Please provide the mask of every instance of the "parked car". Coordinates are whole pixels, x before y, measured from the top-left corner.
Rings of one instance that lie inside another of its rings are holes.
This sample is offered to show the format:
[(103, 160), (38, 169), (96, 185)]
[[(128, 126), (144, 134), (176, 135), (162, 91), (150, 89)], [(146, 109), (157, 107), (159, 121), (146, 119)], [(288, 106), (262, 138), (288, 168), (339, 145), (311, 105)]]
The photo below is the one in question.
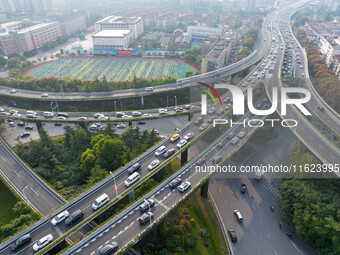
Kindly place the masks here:
[(182, 185), (178, 186), (178, 190), (181, 192), (183, 192), (190, 188), (191, 184), (189, 181), (186, 181), (182, 183), (180, 184)]
[(30, 242), (31, 242), (31, 238), (30, 234), (25, 234), (27, 235), (24, 235), (19, 238), (12, 243), (11, 247), (11, 251), (15, 251), (24, 245)]
[(142, 203), (139, 208), (141, 213), (143, 213), (154, 207), (155, 203), (154, 199), (148, 199)]
[(33, 126), (29, 125), (24, 128), (27, 130), (33, 130)]
[(100, 249), (99, 254), (102, 255), (106, 255), (113, 254), (118, 251), (118, 244), (117, 242), (113, 242), (110, 244), (108, 244), (104, 246), (104, 247)]
[(63, 211), (53, 218), (51, 222), (54, 226), (63, 221), (68, 217), (69, 217), (69, 212), (67, 211)]
[(80, 210), (76, 210), (78, 211), (73, 212), (70, 216), (65, 219), (65, 224), (67, 225), (71, 225), (78, 220), (80, 220), (84, 217), (84, 213)]
[(148, 170), (150, 171), (155, 169), (160, 163), (160, 161), (156, 159), (152, 161), (148, 166)]
[(21, 133), (21, 138), (27, 137), (30, 136), (30, 132), (26, 132), (22, 134)]
[(53, 241), (53, 237), (50, 233), (49, 235), (47, 235), (37, 241), (33, 246), (33, 250), (36, 251), (37, 251), (46, 246), (52, 241)]
[(17, 123), (17, 126), (21, 126), (21, 127), (25, 126), (25, 123), (21, 121)]

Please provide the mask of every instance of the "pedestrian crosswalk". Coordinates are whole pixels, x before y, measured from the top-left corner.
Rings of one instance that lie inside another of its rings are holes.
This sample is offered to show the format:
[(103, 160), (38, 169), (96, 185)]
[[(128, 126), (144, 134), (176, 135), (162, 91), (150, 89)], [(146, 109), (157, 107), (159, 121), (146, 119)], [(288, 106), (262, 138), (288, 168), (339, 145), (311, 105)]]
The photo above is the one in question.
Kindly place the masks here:
[(263, 186), (270, 192), (276, 196), (277, 198), (281, 198), (280, 192), (278, 188), (275, 187), (267, 182), (263, 182)]

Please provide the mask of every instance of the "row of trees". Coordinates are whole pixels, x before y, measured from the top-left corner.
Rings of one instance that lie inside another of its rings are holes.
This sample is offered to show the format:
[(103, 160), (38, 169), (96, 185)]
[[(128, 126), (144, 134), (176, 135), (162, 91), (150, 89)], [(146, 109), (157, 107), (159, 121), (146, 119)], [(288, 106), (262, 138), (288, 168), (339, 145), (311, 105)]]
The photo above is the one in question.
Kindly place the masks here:
[(115, 130), (111, 121), (108, 121), (105, 129), (101, 132), (95, 135), (86, 131), (83, 127), (79, 126), (74, 130), (66, 125), (65, 136), (56, 140), (51, 138), (42, 127), (38, 125), (40, 137), (40, 140), (18, 145), (17, 150), (18, 155), (24, 160), (29, 163), (32, 168), (53, 187), (56, 191), (67, 199), (71, 199), (106, 177), (110, 171), (114, 171), (142, 153), (159, 140), (154, 131), (150, 132), (146, 130), (141, 133), (138, 127), (130, 127), (121, 135), (115, 134)]
[(191, 49), (187, 49), (185, 52), (184, 59), (196, 64), (199, 68), (199, 69), (201, 68), (202, 58), (202, 48), (201, 46), (197, 46)]
[[(299, 179), (282, 179), (280, 186), (280, 192), (282, 196), (280, 203), (282, 215), (285, 220), (290, 224), (294, 225), (298, 235), (307, 243), (311, 245), (320, 254), (327, 254), (332, 255), (339, 254), (340, 250), (340, 182), (338, 178), (332, 179)], [(301, 145), (296, 145), (291, 152), (289, 164), (302, 165), (309, 165), (319, 163), (318, 159)]]
[(30, 77), (22, 77), (20, 72), (21, 78), (10, 79), (6, 79), (0, 78), (0, 85), (16, 89), (20, 82), (20, 88), (26, 90), (40, 91), (53, 92), (61, 92), (61, 84), (63, 84), (63, 88), (64, 92), (95, 92), (110, 91), (127, 89), (142, 88), (159, 85), (172, 83), (176, 82), (176, 78), (171, 77), (165, 78), (146, 79), (136, 78), (130, 81), (108, 81), (104, 78), (103, 80), (94, 79), (96, 80), (87, 80), (64, 78), (59, 79), (52, 77), (48, 78), (38, 79)]
[(241, 50), (238, 54), (236, 61), (238, 61), (250, 55), (251, 51), (253, 48), (255, 44), (256, 40), (258, 36), (259, 30), (258, 32), (258, 27), (254, 26), (250, 28), (247, 33), (246, 36), (243, 36), (242, 41), (242, 46), (243, 46)]
[(325, 63), (323, 59), (322, 59), (316, 46), (314, 43), (309, 41), (305, 34), (304, 30), (300, 29), (297, 32), (297, 37), (300, 42), (306, 49), (308, 56), (309, 72), (310, 70), (311, 77), (313, 77), (313, 84), (318, 92), (331, 107), (339, 113), (340, 113), (340, 82), (337, 77), (332, 71)]

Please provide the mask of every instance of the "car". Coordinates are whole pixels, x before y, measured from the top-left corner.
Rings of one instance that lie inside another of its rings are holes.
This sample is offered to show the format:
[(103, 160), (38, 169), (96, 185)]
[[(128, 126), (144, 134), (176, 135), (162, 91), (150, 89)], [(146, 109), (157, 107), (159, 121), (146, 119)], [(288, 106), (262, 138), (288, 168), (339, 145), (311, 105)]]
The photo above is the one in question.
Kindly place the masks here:
[(68, 217), (69, 217), (69, 213), (68, 211), (64, 211), (60, 213), (52, 219), (51, 224), (54, 225), (54, 226), (63, 221)]
[(188, 189), (190, 188), (191, 184), (189, 181), (186, 181), (182, 183), (180, 184), (182, 185), (178, 186), (178, 190), (182, 193)]
[(223, 148), (225, 144), (221, 142), (219, 142), (216, 147), (219, 149)]
[(100, 249), (99, 254), (102, 255), (106, 255), (113, 254), (118, 251), (118, 244), (117, 242), (113, 242), (110, 244), (108, 244), (104, 246), (104, 247)]
[(16, 90), (15, 89), (11, 89), (9, 92), (12, 94), (16, 93)]
[(222, 156), (218, 155), (217, 155), (213, 157), (212, 160), (213, 163), (216, 164), (220, 163), (222, 160), (223, 159)]
[(234, 145), (238, 142), (238, 138), (237, 137), (233, 137), (235, 138), (231, 139), (230, 143)]
[(158, 113), (159, 111), (159, 115), (162, 115), (167, 114), (167, 109), (163, 108), (161, 109), (159, 109)]
[(187, 140), (183, 139), (178, 143), (177, 144), (177, 149), (179, 149), (179, 150), (183, 148), (187, 143)]
[(176, 188), (176, 187), (182, 183), (182, 180), (180, 178), (176, 177), (175, 179), (170, 182), (169, 187), (172, 189)]
[(57, 117), (58, 120), (66, 120), (68, 118), (61, 116)]
[(132, 116), (135, 117), (141, 117), (142, 113), (137, 111), (133, 111), (135, 112), (132, 112)]
[(22, 138), (29, 136), (30, 136), (30, 132), (24, 132), (26, 133), (23, 133), (19, 136)]
[(179, 112), (183, 112), (183, 108), (181, 107), (175, 107), (174, 110), (176, 113)]
[(323, 112), (324, 110), (324, 108), (319, 105), (317, 105), (317, 109), (318, 109)]
[(97, 130), (98, 129), (97, 125), (93, 124), (92, 123), (89, 127), (89, 130)]
[(62, 123), (61, 122), (57, 122), (53, 124), (56, 126), (62, 126)]
[(300, 69), (303, 69), (303, 65), (300, 65)]
[(8, 112), (1, 112), (1, 115), (8, 116), (12, 115)]
[(174, 134), (170, 139), (171, 142), (174, 142), (180, 138), (180, 135), (178, 134)]
[(43, 93), (42, 92), (41, 97), (48, 97), (50, 95), (47, 93)]
[(154, 88), (152, 87), (146, 87), (145, 90), (145, 92), (153, 92)]
[(33, 126), (29, 125), (24, 128), (27, 130), (33, 130)]
[(11, 110), (9, 111), (11, 114), (15, 114), (20, 112), (17, 110)]
[[(101, 116), (97, 118), (100, 120), (107, 120), (110, 118), (105, 116)], [(65, 117), (58, 117), (60, 118), (64, 118), (67, 119)]]
[(126, 128), (126, 125), (122, 123), (120, 124), (119, 125), (118, 123), (117, 128), (122, 129)]
[(233, 139), (231, 138), (235, 137), (235, 133), (234, 132), (230, 132), (227, 136), (228, 139)]
[(238, 222), (242, 222), (243, 220), (243, 218), (241, 214), (238, 210), (234, 210), (234, 214), (236, 218), (238, 221)]
[(137, 125), (145, 125), (146, 124), (145, 121), (139, 121), (138, 120)]
[(153, 115), (150, 115), (152, 114), (146, 113), (142, 115), (144, 116), (142, 117), (149, 117)]
[(231, 228), (229, 228), (228, 231), (229, 236), (232, 242), (237, 242), (237, 236), (235, 230)]
[(0, 108), (0, 112), (4, 112), (5, 110), (6, 109)]
[(17, 126), (21, 126), (21, 127), (25, 126), (25, 123), (21, 121), (17, 123)]
[(208, 124), (207, 123), (203, 123), (199, 128), (200, 133), (201, 132), (205, 130), (208, 126)]
[(153, 213), (151, 212), (148, 212), (144, 213), (140, 218), (139, 216), (138, 220), (140, 224), (140, 225), (144, 225), (145, 223), (150, 222), (153, 218)]
[(44, 117), (54, 117), (54, 113), (52, 112), (45, 112), (43, 113)]
[(167, 148), (163, 145), (164, 146), (161, 146), (156, 150), (155, 155), (157, 157), (165, 153), (166, 149)]
[(213, 123), (213, 122), (215, 118), (214, 117), (210, 117), (208, 120), (208, 123)]
[(143, 213), (147, 211), (155, 206), (155, 202), (154, 199), (148, 199), (144, 201), (139, 207), (140, 212)]
[(133, 164), (131, 167), (128, 168), (128, 174), (130, 175), (137, 171), (139, 171), (141, 169), (141, 165), (138, 163)]
[(30, 118), (37, 118), (37, 115), (35, 114), (30, 113), (25, 115), (27, 116), (25, 117)]
[(237, 137), (241, 138), (245, 136), (246, 133), (244, 131), (240, 131), (237, 135)]
[(84, 217), (84, 213), (80, 210), (76, 210), (78, 211), (73, 212), (70, 216), (65, 219), (65, 224), (67, 225), (71, 225), (76, 221), (79, 219), (79, 220), (83, 218)]
[(208, 114), (212, 115), (213, 114), (216, 112), (216, 108), (214, 107), (213, 107), (209, 109)]
[(231, 104), (227, 104), (225, 107), (226, 110), (228, 110), (233, 106)]
[(58, 111), (57, 116), (59, 116), (67, 118), (69, 117), (69, 114), (64, 112), (59, 112)]
[(107, 203), (109, 202), (109, 196), (105, 193), (104, 193), (101, 195), (93, 202), (92, 207), (93, 210), (97, 210), (103, 206)]
[(164, 159), (165, 158), (168, 158), (174, 154), (175, 153), (175, 149), (173, 148), (170, 149), (163, 154)]
[(33, 246), (33, 250), (36, 251), (37, 251), (42, 248), (46, 246), (52, 241), (53, 241), (53, 237), (50, 233), (49, 235), (47, 235), (37, 241)]
[(30, 234), (25, 234), (27, 235), (24, 235), (19, 238), (12, 243), (11, 247), (11, 251), (15, 251), (24, 245), (30, 242), (31, 242), (31, 238)]
[(15, 113), (11, 116), (16, 117), (22, 117), (22, 114), (18, 113)]
[(15, 127), (15, 123), (14, 122), (10, 122), (7, 124), (11, 127)]
[(94, 118), (98, 118), (102, 116), (104, 116), (104, 114), (100, 113), (95, 113), (94, 116)]
[(155, 169), (160, 163), (160, 161), (156, 159), (152, 161), (148, 166), (148, 170), (150, 171)]
[(194, 123), (196, 124), (194, 125), (198, 125), (203, 122), (203, 117), (201, 116), (197, 118)]
[(240, 191), (241, 193), (245, 193), (247, 189), (247, 188), (246, 184), (242, 183), (240, 187)]
[(192, 139), (194, 137), (194, 133), (189, 133), (183, 138), (188, 141)]
[(190, 110), (191, 109), (191, 105), (186, 105), (183, 107), (187, 110)]
[(88, 118), (86, 117), (79, 117), (78, 120), (88, 120)]
[(196, 162), (196, 166), (202, 166), (206, 161), (207, 160), (203, 157), (201, 158)]

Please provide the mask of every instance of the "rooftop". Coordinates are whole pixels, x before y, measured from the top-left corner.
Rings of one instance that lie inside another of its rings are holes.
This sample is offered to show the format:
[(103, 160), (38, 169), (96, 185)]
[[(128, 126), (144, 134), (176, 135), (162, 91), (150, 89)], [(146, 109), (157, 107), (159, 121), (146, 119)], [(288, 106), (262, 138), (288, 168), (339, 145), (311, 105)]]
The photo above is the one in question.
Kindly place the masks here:
[(131, 33), (131, 30), (122, 30), (118, 29), (120, 30), (103, 30), (93, 35), (92, 36), (92, 37), (97, 38), (104, 37), (108, 37), (123, 38), (130, 33)]
[(116, 24), (132, 24), (136, 23), (141, 20), (141, 17), (131, 17), (113, 16), (109, 16), (105, 18), (96, 22), (97, 24), (100, 23), (104, 23), (109, 24), (107, 23)]

